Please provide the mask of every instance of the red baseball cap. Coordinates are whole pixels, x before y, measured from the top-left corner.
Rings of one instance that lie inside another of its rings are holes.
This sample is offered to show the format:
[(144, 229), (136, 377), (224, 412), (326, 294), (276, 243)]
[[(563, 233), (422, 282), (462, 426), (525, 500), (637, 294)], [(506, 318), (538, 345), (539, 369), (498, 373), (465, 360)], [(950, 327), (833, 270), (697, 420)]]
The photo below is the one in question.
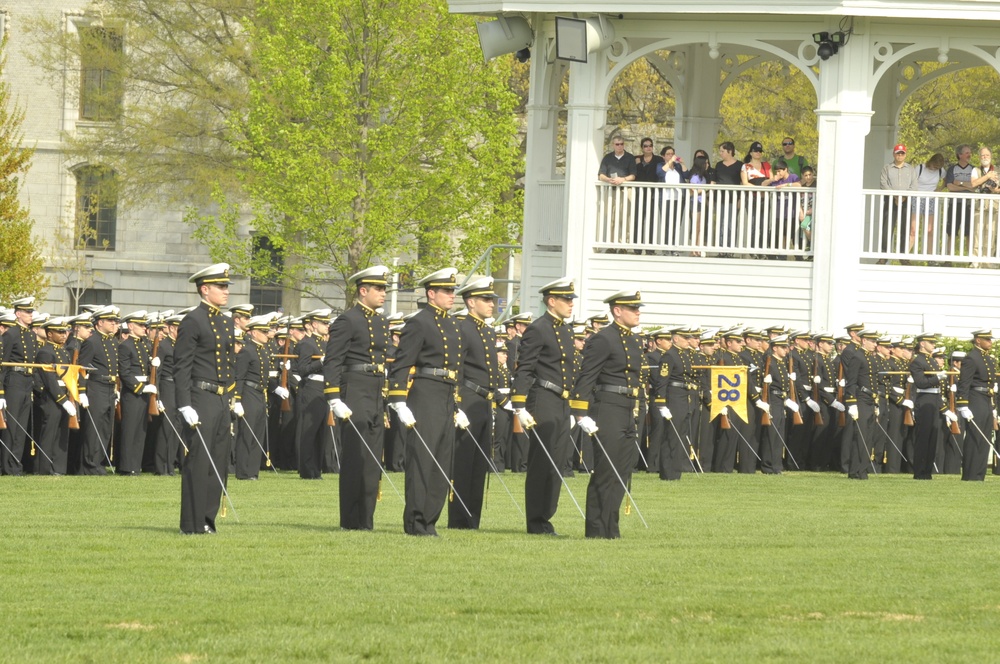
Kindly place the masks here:
[(893, 154), (900, 152), (906, 153), (907, 152), (906, 147), (905, 145), (901, 144), (897, 144), (893, 149)]

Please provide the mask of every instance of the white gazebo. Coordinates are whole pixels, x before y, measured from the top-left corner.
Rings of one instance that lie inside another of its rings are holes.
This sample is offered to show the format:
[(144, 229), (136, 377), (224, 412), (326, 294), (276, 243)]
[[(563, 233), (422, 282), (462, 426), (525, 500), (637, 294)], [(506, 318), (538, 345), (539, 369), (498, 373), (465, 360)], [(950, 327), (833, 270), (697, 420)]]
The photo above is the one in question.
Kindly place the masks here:
[[(960, 335), (975, 327), (1000, 326), (1000, 259), (997, 248), (997, 207), (987, 195), (957, 194), (905, 195), (911, 214), (884, 220), (886, 194), (877, 190), (880, 170), (892, 157), (898, 114), (908, 95), (932, 78), (963, 68), (988, 65), (1000, 71), (1000, 3), (986, 0), (938, 1), (817, 0), (773, 5), (679, 1), (449, 0), (452, 12), (481, 15), (484, 22), (504, 18), (492, 48), (513, 54), (530, 38), (531, 70), (523, 243), (522, 308), (538, 310), (537, 286), (566, 273), (575, 277), (582, 297), (579, 313), (600, 311), (606, 294), (635, 283), (644, 291), (644, 325), (694, 320), (704, 324), (784, 322), (800, 327), (837, 328), (856, 318), (881, 329), (910, 333), (927, 328)], [(715, 160), (721, 96), (743, 65), (737, 56), (778, 59), (801, 71), (816, 89), (819, 188), (789, 193), (746, 187), (635, 184), (616, 188), (596, 181), (600, 160), (607, 150), (605, 121), (610, 87), (622, 70), (644, 57), (670, 81), (676, 99), (675, 142), (680, 155), (706, 148)], [(559, 33), (563, 41), (557, 54), (557, 18), (584, 19), (586, 24), (558, 21), (563, 26), (587, 28), (586, 62), (561, 59), (570, 50), (569, 31)], [(558, 94), (568, 68), (569, 76), (564, 177), (556, 172)], [(799, 232), (796, 214), (811, 193), (815, 203), (811, 242)], [(935, 60), (947, 66), (914, 79), (912, 63)], [(821, 60), (817, 32), (840, 47)]]

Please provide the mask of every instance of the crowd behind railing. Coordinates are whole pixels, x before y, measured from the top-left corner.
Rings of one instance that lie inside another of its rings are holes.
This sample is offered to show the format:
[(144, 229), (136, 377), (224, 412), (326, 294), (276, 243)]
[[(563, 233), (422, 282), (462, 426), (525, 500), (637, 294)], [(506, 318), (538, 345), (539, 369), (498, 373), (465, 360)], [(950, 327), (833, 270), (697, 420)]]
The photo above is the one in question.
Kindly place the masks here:
[[(763, 145), (755, 141), (742, 161), (736, 158), (732, 142), (720, 144), (717, 163), (712, 167), (707, 151), (697, 150), (689, 169), (670, 145), (654, 155), (652, 138), (641, 139), (642, 154), (636, 157), (625, 150), (621, 135), (612, 138), (614, 150), (603, 157), (599, 171), (597, 232), (593, 245), (598, 252), (705, 256), (810, 259), (813, 253), (812, 240), (816, 171), (796, 153), (793, 138), (783, 139), (781, 156), (769, 162), (763, 159)], [(958, 146), (955, 164), (945, 168), (943, 155), (937, 154), (926, 163), (915, 167), (905, 163), (905, 146), (896, 145), (893, 163), (887, 164), (881, 175), (881, 190), (865, 190), (865, 214), (861, 244), (862, 258), (874, 262), (940, 262), (977, 267), (1000, 265), (997, 245), (1000, 181), (988, 148), (980, 148), (980, 167), (970, 164), (971, 147)]]

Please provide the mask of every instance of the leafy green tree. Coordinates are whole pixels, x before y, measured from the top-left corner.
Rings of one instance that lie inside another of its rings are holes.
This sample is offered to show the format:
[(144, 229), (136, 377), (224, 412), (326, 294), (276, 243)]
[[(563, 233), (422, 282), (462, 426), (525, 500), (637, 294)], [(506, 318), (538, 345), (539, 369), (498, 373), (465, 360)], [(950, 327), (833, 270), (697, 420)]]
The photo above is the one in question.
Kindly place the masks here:
[[(6, 56), (0, 56), (0, 302), (8, 302), (12, 299), (29, 295), (43, 298), (48, 284), (43, 269), (40, 244), (32, 238), (33, 222), (28, 209), (21, 203), (19, 195), (24, 179), (30, 168), (34, 149), (22, 146), (24, 110), (17, 107), (12, 98), (9, 86), (1, 77), (6, 66)], [(7, 43), (5, 38), (0, 44), (0, 51), (6, 51)]]

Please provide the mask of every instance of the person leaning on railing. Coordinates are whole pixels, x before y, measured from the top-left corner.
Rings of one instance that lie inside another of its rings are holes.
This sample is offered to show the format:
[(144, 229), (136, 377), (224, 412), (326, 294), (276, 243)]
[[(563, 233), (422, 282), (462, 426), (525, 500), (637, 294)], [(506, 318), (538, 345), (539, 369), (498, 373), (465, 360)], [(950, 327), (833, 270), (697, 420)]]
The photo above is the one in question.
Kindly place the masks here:
[[(893, 149), (893, 161), (883, 167), (880, 177), (880, 190), (911, 191), (916, 189), (917, 179), (917, 172), (910, 164), (906, 163), (906, 146), (898, 143)], [(880, 250), (884, 253), (889, 252), (894, 230), (905, 220), (909, 219), (909, 198), (903, 195), (888, 196), (883, 197)], [(878, 262), (883, 265), (887, 260), (883, 258)]]
[[(978, 256), (996, 257), (996, 246), (997, 224), (995, 217), (995, 212), (998, 206), (994, 200), (983, 200), (980, 205), (979, 222), (978, 228), (982, 229), (973, 237), (973, 255)], [(1000, 173), (992, 162), (992, 153), (989, 147), (983, 146), (979, 152), (980, 158), (979, 177), (971, 181), (979, 194), (993, 195), (1000, 194)], [(972, 267), (979, 267), (975, 262)]]
[[(909, 241), (907, 252), (916, 251), (916, 236), (919, 223), (922, 219), (925, 229), (926, 240), (923, 249), (924, 253), (930, 253), (933, 247), (933, 231), (936, 203), (937, 199), (929, 197), (919, 197), (911, 207)], [(926, 162), (917, 167), (916, 190), (932, 192), (937, 190), (944, 175), (943, 171), (945, 162), (944, 156), (937, 152)]]
[[(627, 182), (636, 181), (636, 157), (624, 149), (624, 138), (617, 134), (612, 138), (613, 151), (604, 156), (599, 167), (599, 181), (618, 187)], [(626, 190), (611, 192), (609, 205), (610, 233), (611, 240), (627, 242), (627, 221), (630, 217), (631, 201), (631, 192)], [(615, 233), (620, 233), (622, 237), (618, 237)]]

